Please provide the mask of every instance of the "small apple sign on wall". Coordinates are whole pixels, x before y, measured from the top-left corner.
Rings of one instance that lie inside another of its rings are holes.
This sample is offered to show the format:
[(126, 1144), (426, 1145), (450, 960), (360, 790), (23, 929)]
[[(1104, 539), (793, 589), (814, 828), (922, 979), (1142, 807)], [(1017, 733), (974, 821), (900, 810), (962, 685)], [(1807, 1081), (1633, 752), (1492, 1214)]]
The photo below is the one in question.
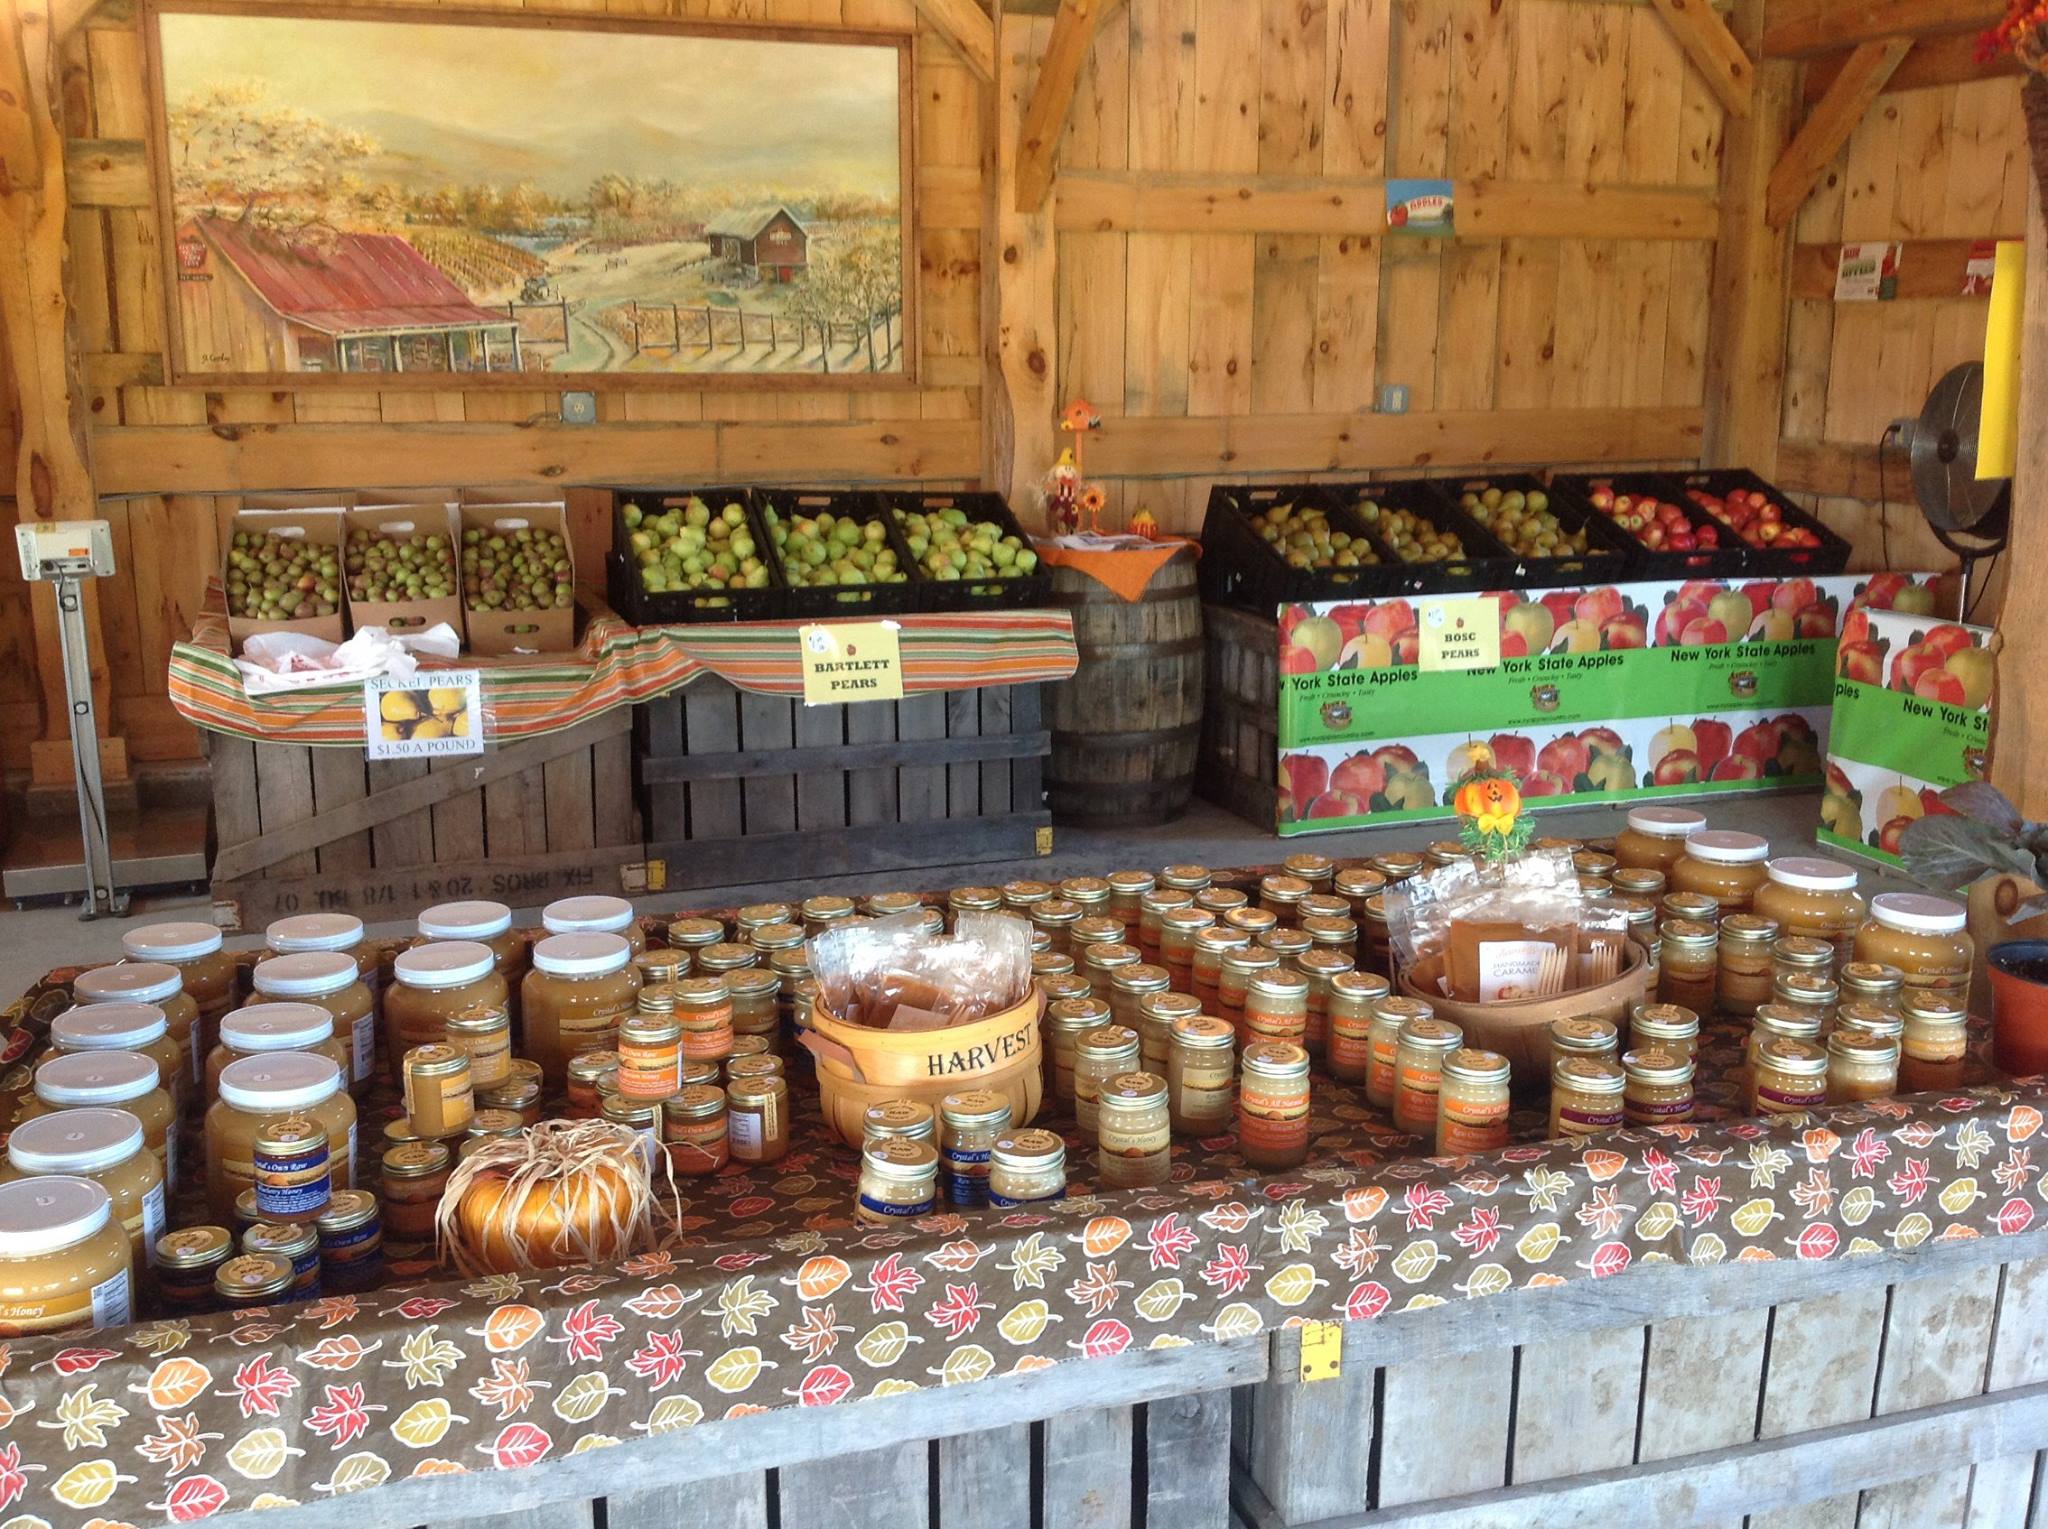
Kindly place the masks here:
[(1422, 602), (1419, 617), (1419, 645), (1416, 665), (1422, 673), (1497, 668), (1501, 661), (1500, 599), (1491, 595)]

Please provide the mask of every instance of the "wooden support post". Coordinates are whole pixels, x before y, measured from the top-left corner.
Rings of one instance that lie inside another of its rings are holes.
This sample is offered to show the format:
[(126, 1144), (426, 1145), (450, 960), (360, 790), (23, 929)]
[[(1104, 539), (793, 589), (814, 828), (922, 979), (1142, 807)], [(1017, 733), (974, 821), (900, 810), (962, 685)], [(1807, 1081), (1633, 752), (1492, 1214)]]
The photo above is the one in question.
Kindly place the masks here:
[(1892, 38), (1860, 44), (1813, 109), (1771, 172), (1766, 201), (1766, 219), (1773, 229), (1785, 228), (1796, 214), (1914, 43), (1908, 38)]
[(1703, 0), (1652, 0), (1665, 25), (1728, 113), (1741, 119), (1749, 116), (1754, 90), (1754, 64), (1726, 25)]
[(983, 237), (983, 310), (984, 356), (982, 484), (1024, 511), (1036, 479), (1054, 462), (1057, 321), (1054, 224), (1050, 207), (1023, 210), (1015, 189), (1030, 60), (1046, 30), (1045, 23), (1000, 14), (996, 88), (991, 93), (995, 128), (985, 135), (994, 160), (982, 168), (989, 199)]
[[(1760, 65), (1751, 115), (1728, 120), (1724, 147), (1707, 368), (1707, 419), (1701, 460), (1715, 466), (1747, 466), (1769, 477), (1780, 438), (1786, 329), (1785, 309), (1790, 236), (1768, 225), (1763, 215), (1770, 173), (1789, 134), (1796, 69), (1781, 62)], [(1764, 0), (1738, 0), (1732, 18), (1735, 38), (1752, 54), (1763, 25)]]
[(975, 0), (916, 0), (917, 11), (952, 44), (975, 74), (986, 84), (995, 80), (996, 24)]
[[(0, 328), (5, 328), (21, 423), (14, 487), (21, 517), (50, 521), (92, 518), (97, 508), (85, 414), (86, 392), (71, 305), (64, 130), (58, 116), (56, 26), (49, 0), (0, 0), (0, 221), (7, 231), (0, 244)], [(69, 715), (55, 605), (45, 592), (31, 598), (43, 715), (42, 734), (30, 747), (35, 784), (64, 785), (72, 780)], [(83, 602), (95, 703), (104, 726), (112, 726), (110, 687), (96, 591), (88, 581)], [(101, 741), (101, 773), (110, 782), (128, 778), (125, 740), (109, 735)]]
[(1098, 30), (1116, 0), (1061, 0), (1024, 119), (1014, 157), (1004, 156), (1015, 168), (1015, 206), (1019, 212), (1036, 213), (1043, 205), (1053, 179), (1055, 161), (1082, 68)]
[(1976, 32), (1995, 24), (2006, 10), (2003, 0), (1775, 0), (1753, 56), (1768, 58), (1801, 57), (1884, 38), (1917, 37)]
[(2012, 488), (2011, 529), (2006, 590), (2020, 592), (2013, 603), (2020, 619), (1998, 622), (2005, 641), (1998, 654), (1991, 779), (2031, 819), (2048, 813), (2048, 772), (2030, 764), (2031, 751), (2048, 743), (2048, 633), (2034, 617), (2026, 591), (2048, 587), (2048, 435), (2026, 423), (2041, 420), (2048, 409), (2048, 230), (2037, 180), (2027, 175), (2026, 266), (2023, 301), (2018, 446)]

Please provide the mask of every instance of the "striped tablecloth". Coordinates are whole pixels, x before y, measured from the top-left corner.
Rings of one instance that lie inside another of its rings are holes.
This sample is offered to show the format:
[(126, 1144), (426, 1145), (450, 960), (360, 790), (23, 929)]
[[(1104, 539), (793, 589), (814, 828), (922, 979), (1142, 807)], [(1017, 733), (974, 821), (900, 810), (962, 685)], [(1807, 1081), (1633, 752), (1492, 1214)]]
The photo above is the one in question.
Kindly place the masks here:
[[(582, 643), (573, 654), (523, 658), (465, 657), (423, 668), (479, 668), (493, 739), (508, 740), (563, 731), (611, 708), (651, 700), (710, 672), (743, 690), (776, 695), (802, 695), (797, 621), (634, 628), (604, 609), (591, 615)], [(197, 621), (190, 639), (173, 646), (167, 692), (178, 712), (201, 727), (260, 741), (361, 746), (365, 738), (360, 682), (250, 697), (232, 660), (226, 617), (217, 598)], [(1078, 659), (1070, 617), (1060, 610), (1011, 611), (897, 616), (906, 690), (910, 694), (1062, 680), (1074, 674)]]

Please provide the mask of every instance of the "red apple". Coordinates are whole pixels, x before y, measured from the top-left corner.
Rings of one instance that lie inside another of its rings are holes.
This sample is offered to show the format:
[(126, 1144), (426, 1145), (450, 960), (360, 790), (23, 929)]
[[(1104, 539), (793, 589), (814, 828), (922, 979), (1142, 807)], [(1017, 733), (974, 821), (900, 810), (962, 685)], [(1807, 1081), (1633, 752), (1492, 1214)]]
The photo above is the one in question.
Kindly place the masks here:
[(1504, 658), (1519, 658), (1528, 656), (1528, 644), (1522, 633), (1515, 631), (1503, 632), (1500, 638), (1499, 648), (1500, 656)]
[(1945, 659), (1957, 652), (1974, 645), (1971, 635), (1966, 628), (1952, 623), (1934, 626), (1921, 640), (1921, 645), (1940, 653)]
[(1891, 688), (1906, 691), (1915, 690), (1922, 673), (1942, 669), (1945, 663), (1945, 656), (1928, 648), (1923, 644), (1917, 642), (1901, 650), (1893, 659)]
[(1611, 586), (1591, 590), (1579, 597), (1575, 604), (1574, 613), (1577, 617), (1598, 626), (1622, 614), (1624, 607), (1624, 602), (1618, 590)]
[(1966, 698), (1962, 680), (1943, 667), (1923, 671), (1914, 681), (1914, 692), (1921, 697), (1950, 705), (1961, 706)]
[(1772, 597), (1777, 587), (1774, 582), (1758, 581), (1742, 585), (1740, 592), (1751, 601), (1753, 616), (1762, 614), (1767, 610), (1772, 608)]
[(1782, 582), (1772, 596), (1773, 608), (1794, 614), (1818, 598), (1818, 589), (1812, 580), (1807, 578), (1794, 578)]
[(1882, 685), (1882, 651), (1873, 643), (1867, 641), (1843, 642), (1838, 649), (1838, 673), (1849, 680), (1874, 686)]
[(1689, 621), (1681, 631), (1679, 638), (1680, 646), (1701, 646), (1725, 644), (1729, 639), (1729, 635), (1723, 623), (1710, 617), (1700, 617)]
[(1940, 792), (1932, 787), (1923, 787), (1919, 795), (1924, 815), (1932, 816), (1941, 815), (1958, 815), (1955, 810), (1944, 801)]
[(1286, 775), (1289, 790), (1296, 803), (1307, 804), (1327, 788), (1329, 780), (1328, 766), (1321, 757), (1311, 754), (1291, 754), (1283, 757), (1280, 762), (1282, 771)]
[(1595, 727), (1582, 730), (1579, 737), (1593, 753), (1604, 752), (1614, 754), (1625, 754), (1628, 750), (1628, 746), (1617, 732), (1607, 727)]
[(1640, 649), (1647, 646), (1647, 632), (1643, 621), (1631, 614), (1624, 614), (1606, 622), (1599, 628), (1603, 648), (1610, 650)]
[(1414, 628), (1418, 624), (1415, 611), (1408, 601), (1398, 599), (1380, 603), (1372, 607), (1364, 619), (1364, 631), (1369, 634), (1386, 638), (1389, 642), (1402, 631)]
[(1701, 718), (1692, 724), (1697, 750), (1703, 769), (1710, 772), (1731, 753), (1733, 728), (1727, 722), (1711, 718)]
[(1661, 646), (1677, 645), (1681, 640), (1681, 635), (1689, 623), (1707, 618), (1707, 605), (1702, 602), (1690, 602), (1680, 598), (1668, 603), (1659, 615), (1655, 629), (1655, 644)]
[(1843, 620), (1840, 633), (1840, 640), (1845, 643), (1869, 641), (1871, 632), (1870, 621), (1867, 610), (1859, 606), (1852, 608)]
[(1909, 585), (1910, 581), (1906, 575), (1892, 572), (1875, 573), (1865, 586), (1858, 599), (1860, 603), (1874, 609), (1888, 610), (1893, 608), (1898, 593)]
[(1396, 636), (1392, 645), (1393, 664), (1398, 665), (1415, 666), (1419, 661), (1419, 633), (1414, 629), (1409, 629)]
[(1575, 618), (1578, 596), (1571, 591), (1552, 591), (1542, 595), (1539, 600), (1549, 611), (1553, 619), (1553, 630)]
[(1537, 766), (1537, 749), (1532, 739), (1513, 734), (1496, 734), (1489, 740), (1497, 766), (1512, 771), (1525, 782)]
[(1701, 778), (1701, 765), (1698, 755), (1691, 750), (1674, 749), (1662, 756), (1655, 765), (1652, 778), (1654, 786), (1669, 786), (1699, 782)]
[(1318, 672), (1320, 667), (1316, 653), (1299, 645), (1288, 643), (1283, 649), (1280, 664), (1280, 673), (1291, 675), (1312, 674)]
[(1795, 616), (1795, 632), (1799, 637), (1825, 639), (1836, 635), (1836, 613), (1832, 602), (1822, 600), (1814, 602), (1800, 609)]
[(1304, 816), (1308, 819), (1321, 819), (1340, 818), (1364, 815), (1368, 810), (1365, 802), (1343, 791), (1325, 791), (1312, 802)]
[(1370, 609), (1369, 605), (1354, 603), (1334, 607), (1329, 613), (1330, 619), (1337, 624), (1347, 643), (1363, 631), (1366, 617)]
[(1545, 744), (1538, 754), (1536, 762), (1538, 773), (1551, 773), (1569, 782), (1574, 781), (1589, 768), (1591, 761), (1590, 750), (1585, 742), (1573, 735), (1564, 734)]
[(1368, 753), (1360, 753), (1349, 757), (1339, 763), (1331, 773), (1329, 784), (1331, 790), (1350, 794), (1362, 800), (1368, 800), (1386, 787), (1387, 771), (1381, 762)]
[(1571, 795), (1570, 782), (1553, 772), (1539, 770), (1523, 778), (1520, 786), (1521, 794), (1526, 798)]
[(1885, 852), (1896, 856), (1901, 854), (1901, 837), (1908, 827), (1918, 819), (1901, 815), (1891, 819), (1884, 824), (1880, 831), (1878, 847)]
[(1397, 772), (1415, 770), (1420, 764), (1419, 756), (1411, 749), (1401, 744), (1380, 745), (1369, 752), (1371, 759), (1378, 764), (1386, 776), (1390, 777)]
[(1708, 778), (1717, 781), (1762, 779), (1762, 766), (1755, 760), (1746, 756), (1731, 754), (1713, 767)]
[(1776, 759), (1784, 737), (1784, 728), (1775, 721), (1765, 721), (1754, 724), (1735, 736), (1730, 753), (1751, 758), (1761, 766), (1769, 764)]

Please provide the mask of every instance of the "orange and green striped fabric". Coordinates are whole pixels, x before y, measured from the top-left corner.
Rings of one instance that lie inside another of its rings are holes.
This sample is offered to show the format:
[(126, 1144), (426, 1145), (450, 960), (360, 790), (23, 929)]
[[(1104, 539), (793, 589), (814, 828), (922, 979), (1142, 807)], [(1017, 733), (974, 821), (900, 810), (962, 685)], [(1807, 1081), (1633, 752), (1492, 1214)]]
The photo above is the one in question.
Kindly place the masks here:
[[(711, 672), (743, 690), (776, 695), (802, 695), (797, 621), (635, 628), (602, 609), (590, 616), (583, 641), (573, 655), (423, 661), (423, 670), (476, 667), (483, 675), (483, 700), (491, 736), (503, 741), (565, 730), (607, 710), (656, 698)], [(189, 639), (173, 646), (167, 692), (179, 713), (198, 726), (258, 741), (363, 746), (362, 687), (358, 682), (250, 697), (232, 660), (227, 621), (216, 590)], [(1063, 680), (1074, 675), (1078, 660), (1070, 616), (1050, 609), (886, 617), (898, 623), (906, 693), (922, 693)]]

